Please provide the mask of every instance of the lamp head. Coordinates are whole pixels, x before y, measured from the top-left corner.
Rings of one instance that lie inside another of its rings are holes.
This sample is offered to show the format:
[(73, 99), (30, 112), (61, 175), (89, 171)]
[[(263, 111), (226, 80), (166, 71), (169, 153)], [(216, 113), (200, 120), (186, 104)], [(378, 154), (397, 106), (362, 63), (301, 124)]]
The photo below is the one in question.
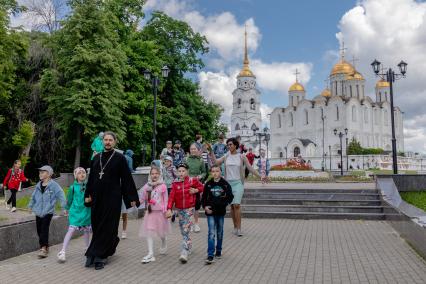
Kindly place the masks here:
[(399, 67), (400, 71), (400, 73), (404, 76), (405, 76), (407, 67), (408, 64), (406, 62), (402, 61), (397, 65)]
[(169, 66), (164, 65), (166, 66), (163, 66), (161, 70), (162, 74), (163, 79), (164, 78), (167, 78), (170, 71), (171, 70), (167, 67)]
[(375, 59), (371, 64), (372, 67), (375, 74), (378, 75), (380, 71), (380, 67), (381, 63), (377, 60)]

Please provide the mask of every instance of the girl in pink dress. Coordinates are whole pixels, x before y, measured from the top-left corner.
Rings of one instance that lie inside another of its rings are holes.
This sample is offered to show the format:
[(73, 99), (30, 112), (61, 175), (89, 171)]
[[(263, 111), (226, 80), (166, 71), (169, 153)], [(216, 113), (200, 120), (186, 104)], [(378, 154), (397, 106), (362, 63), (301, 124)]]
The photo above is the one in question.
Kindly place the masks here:
[(162, 241), (160, 249), (160, 254), (166, 254), (167, 249), (166, 236), (170, 231), (171, 228), (170, 223), (166, 215), (168, 200), (168, 196), (167, 187), (161, 176), (161, 171), (158, 167), (152, 166), (150, 171), (150, 175), (148, 179), (148, 183), (143, 186), (141, 190), (142, 191), (140, 200), (141, 204), (145, 204), (145, 215), (139, 233), (140, 237), (144, 237), (147, 239), (148, 249), (148, 254), (142, 259), (141, 263), (147, 263), (155, 261), (154, 252), (154, 237), (159, 237)]

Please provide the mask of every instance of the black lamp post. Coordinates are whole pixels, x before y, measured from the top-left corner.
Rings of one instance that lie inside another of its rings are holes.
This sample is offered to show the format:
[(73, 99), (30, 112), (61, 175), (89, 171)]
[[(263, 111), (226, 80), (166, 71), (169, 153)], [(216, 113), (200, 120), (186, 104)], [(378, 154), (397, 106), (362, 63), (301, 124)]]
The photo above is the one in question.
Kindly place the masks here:
[(346, 168), (348, 172), (349, 170), (349, 165), (348, 150), (348, 136), (346, 135), (345, 141), (346, 161)]
[(324, 112), (323, 108), (321, 108), (321, 112), (322, 126), (322, 171), (324, 171), (326, 166), (325, 163), (325, 119)]
[(287, 152), (288, 150), (287, 146), (284, 146), (285, 152), (285, 160), (287, 165), (288, 156), (288, 152)]
[[(157, 113), (157, 94), (159, 82), (159, 77), (156, 75), (152, 74), (149, 70), (145, 70), (144, 72), (144, 76), (146, 80), (152, 80), (153, 91), (154, 99), (154, 104), (153, 125), (153, 136), (152, 140), (151, 159), (155, 161), (156, 155), (156, 135)], [(161, 74), (163, 78), (167, 78), (170, 70), (167, 66), (163, 66), (161, 70)]]
[(330, 169), (330, 173), (332, 170), (332, 158), (331, 145), (329, 145), (329, 157)]
[(394, 174), (398, 174), (397, 155), (396, 143), (395, 132), (394, 114), (393, 93), (393, 82), (401, 78), (405, 78), (405, 76), (407, 69), (407, 62), (401, 61), (398, 65), (400, 72), (400, 74), (395, 73), (390, 67), (385, 73), (380, 73), (381, 67), (381, 63), (375, 59), (371, 64), (373, 68), (374, 73), (382, 79), (388, 81), (390, 88), (390, 93), (391, 115), (392, 139), (392, 148), (393, 170)]
[(342, 139), (344, 135), (347, 135), (348, 131), (348, 130), (346, 127), (344, 130), (344, 133), (336, 131), (338, 130), (336, 129), (334, 129), (334, 135), (337, 135), (339, 137), (340, 141), (340, 156), (341, 160), (340, 165), (341, 174), (343, 177), (343, 151), (342, 147), (343, 147)]
[(266, 126), (264, 129), (264, 133), (266, 145), (266, 158), (268, 158), (269, 149), (268, 146), (269, 148), (270, 134), (268, 133), (269, 131), (269, 130)]

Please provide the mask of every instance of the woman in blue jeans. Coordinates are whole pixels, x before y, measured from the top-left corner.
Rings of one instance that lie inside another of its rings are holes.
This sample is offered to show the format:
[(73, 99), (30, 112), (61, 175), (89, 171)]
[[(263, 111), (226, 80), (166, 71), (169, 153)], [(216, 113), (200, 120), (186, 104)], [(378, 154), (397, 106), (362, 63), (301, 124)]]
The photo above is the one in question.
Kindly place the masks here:
[[(232, 189), (229, 183), (221, 177), (221, 170), (219, 166), (213, 165), (210, 170), (212, 178), (205, 184), (202, 199), (202, 206), (204, 207), (207, 218), (208, 226), (208, 246), (206, 264), (211, 264), (215, 257), (220, 259), (222, 251), (223, 233), (224, 216), (226, 213), (226, 206), (231, 203), (234, 197), (232, 193)], [(217, 242), (215, 245), (215, 236), (217, 238)]]

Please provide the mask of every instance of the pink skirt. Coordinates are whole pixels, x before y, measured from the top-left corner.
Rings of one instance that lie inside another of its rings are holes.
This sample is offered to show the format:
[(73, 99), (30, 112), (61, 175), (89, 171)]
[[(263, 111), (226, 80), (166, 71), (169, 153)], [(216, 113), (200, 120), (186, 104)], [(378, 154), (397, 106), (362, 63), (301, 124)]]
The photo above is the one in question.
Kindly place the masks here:
[(170, 233), (171, 229), (170, 221), (166, 218), (164, 213), (160, 210), (154, 210), (150, 213), (146, 210), (142, 223), (140, 227), (139, 234), (140, 237), (158, 237), (162, 238), (166, 237), (166, 235)]

